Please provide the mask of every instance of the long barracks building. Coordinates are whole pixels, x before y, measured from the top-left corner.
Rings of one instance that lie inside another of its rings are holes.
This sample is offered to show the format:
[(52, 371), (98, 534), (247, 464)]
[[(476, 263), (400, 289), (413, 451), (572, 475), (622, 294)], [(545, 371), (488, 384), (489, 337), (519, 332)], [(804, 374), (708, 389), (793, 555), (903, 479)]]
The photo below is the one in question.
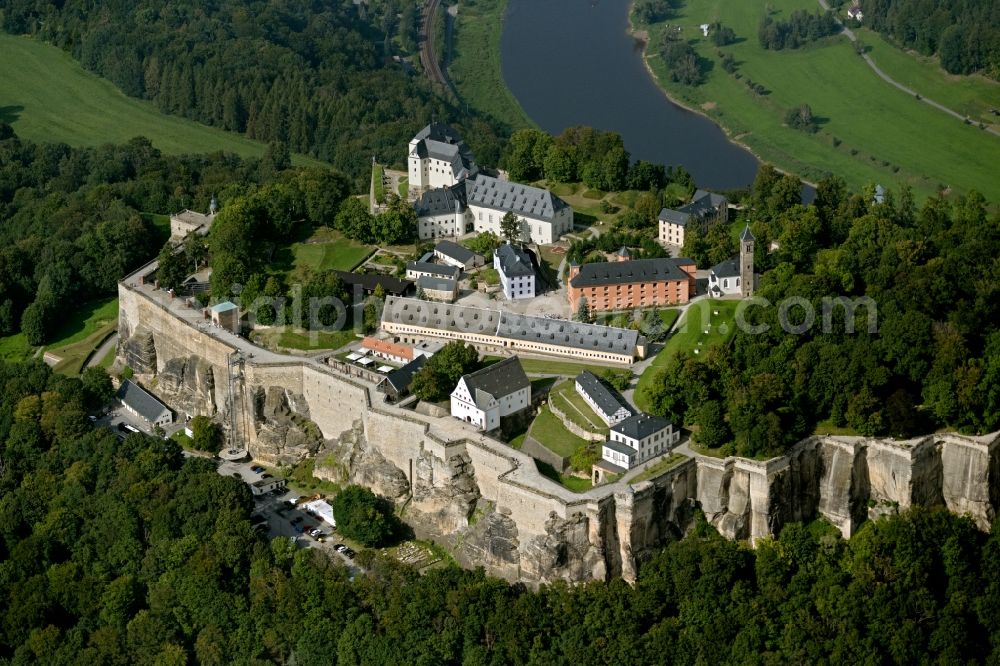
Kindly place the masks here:
[(430, 302), (411, 298), (387, 297), (381, 321), (383, 331), (397, 336), (399, 342), (412, 344), (427, 338), (462, 340), (484, 351), (506, 351), (544, 354), (611, 363), (629, 364), (646, 356), (646, 339), (633, 330), (511, 313), (506, 311)]

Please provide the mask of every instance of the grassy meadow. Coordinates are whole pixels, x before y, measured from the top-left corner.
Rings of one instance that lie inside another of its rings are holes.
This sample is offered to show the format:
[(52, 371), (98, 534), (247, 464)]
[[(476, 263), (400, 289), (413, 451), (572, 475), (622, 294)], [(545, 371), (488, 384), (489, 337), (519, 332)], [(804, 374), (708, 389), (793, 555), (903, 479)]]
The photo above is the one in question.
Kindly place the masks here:
[[(67, 314), (64, 325), (55, 333), (53, 341), (39, 349), (29, 345), (24, 335), (20, 333), (0, 338), (0, 358), (9, 361), (22, 361), (49, 352), (61, 359), (54, 367), (55, 372), (71, 375), (79, 374), (89, 356), (115, 331), (118, 315), (118, 298), (109, 298), (82, 304), (78, 309)], [(113, 359), (113, 354), (109, 353), (107, 357), (101, 359), (103, 367), (109, 367)]]
[(461, 3), (455, 26), (452, 58), (447, 74), (463, 103), (476, 110), (491, 116), (514, 129), (536, 126), (507, 87), (502, 75), (500, 42), (506, 5), (506, 0), (482, 3)]
[[(694, 88), (671, 82), (658, 50), (665, 24), (638, 26), (651, 32), (646, 58), (661, 86), (685, 104), (700, 109), (763, 159), (814, 182), (830, 172), (842, 176), (856, 191), (870, 182), (892, 187), (907, 183), (924, 196), (945, 188), (961, 191), (977, 189), (994, 202), (1000, 200), (1000, 183), (994, 166), (1000, 162), (1000, 140), (971, 125), (966, 125), (889, 85), (874, 74), (844, 35), (831, 37), (795, 50), (771, 51), (761, 48), (757, 36), (758, 25), (765, 11), (765, 4), (719, 0), (687, 0), (669, 24), (679, 25), (701, 58), (705, 83)], [(808, 103), (818, 121), (818, 131), (812, 134), (783, 125), (787, 110)], [(718, 21), (735, 30), (737, 42), (719, 49), (700, 33), (698, 25)], [(872, 56), (891, 75), (905, 69), (912, 77), (934, 81), (925, 71), (910, 65), (904, 67), (877, 45)], [(815, 0), (773, 0), (766, 4), (779, 20), (797, 9), (817, 10)], [(951, 103), (943, 87), (947, 82), (938, 77), (938, 84), (927, 84), (927, 94), (946, 104)], [(722, 70), (720, 54), (732, 53), (737, 65), (735, 76)], [(761, 95), (750, 91), (747, 80), (764, 85), (766, 92)], [(967, 99), (979, 93), (965, 91)]]
[(740, 302), (736, 300), (702, 300), (693, 304), (684, 312), (683, 317), (664, 346), (651, 363), (643, 372), (637, 383), (634, 398), (636, 405), (643, 411), (650, 411), (651, 407), (646, 396), (646, 391), (662, 368), (667, 365), (672, 357), (678, 353), (699, 352), (727, 343), (735, 333), (735, 319), (736, 309)]
[[(265, 145), (236, 134), (161, 112), (151, 103), (126, 96), (111, 83), (85, 70), (66, 53), (58, 48), (30, 38), (0, 33), (0, 121), (10, 123), (21, 137), (40, 142), (62, 142), (75, 146), (92, 146), (108, 143), (124, 143), (137, 136), (146, 136), (159, 149), (167, 154), (201, 153), (220, 151), (235, 153), (244, 157), (258, 157), (264, 155)], [(293, 163), (304, 166), (326, 166), (322, 162), (300, 155), (293, 155)]]

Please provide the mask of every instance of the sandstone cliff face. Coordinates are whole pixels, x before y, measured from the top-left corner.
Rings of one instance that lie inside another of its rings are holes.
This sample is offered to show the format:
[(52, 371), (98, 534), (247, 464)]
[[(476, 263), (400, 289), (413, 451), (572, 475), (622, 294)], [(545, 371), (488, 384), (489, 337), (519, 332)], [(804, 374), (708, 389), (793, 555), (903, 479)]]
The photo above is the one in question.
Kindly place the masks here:
[(157, 370), (157, 355), (153, 337), (151, 333), (139, 327), (127, 338), (122, 341), (119, 352), (124, 364), (132, 369), (138, 375), (155, 375)]
[(218, 411), (214, 396), (215, 392), (215, 380), (213, 367), (206, 361), (196, 356), (190, 356), (185, 358), (174, 358), (167, 361), (158, 376), (157, 391), (162, 399), (178, 412), (193, 416), (197, 415), (214, 416)]
[(582, 582), (590, 580), (605, 580), (607, 573), (603, 550), (590, 542), (590, 529), (588, 516), (576, 512), (566, 519), (561, 519), (554, 512), (545, 524), (545, 533), (531, 538), (523, 550), (520, 557), (522, 579), (533, 582), (550, 582), (563, 579), (568, 582)]
[(250, 453), (256, 459), (269, 464), (294, 465), (308, 456), (317, 454), (322, 443), (322, 436), (318, 427), (308, 418), (308, 407), (303, 397), (280, 387), (268, 387), (267, 389), (259, 388), (254, 392), (253, 413), (257, 436), (250, 446)]
[(520, 579), (520, 544), (518, 527), (509, 514), (509, 510), (501, 511), (491, 510), (483, 516), (462, 535), (455, 553), (457, 559), (465, 566), (482, 566), (490, 574), (512, 580)]
[(445, 461), (425, 451), (414, 461), (412, 499), (407, 508), (407, 516), (412, 516), (422, 531), (446, 535), (466, 528), (471, 515), (480, 497), (479, 489), (475, 482), (474, 471), (469, 457), (464, 453), (452, 455)]
[(360, 420), (352, 429), (344, 433), (335, 441), (326, 443), (317, 457), (314, 475), (318, 478), (342, 484), (357, 484), (371, 488), (373, 492), (398, 504), (404, 501), (409, 494), (410, 484), (405, 474), (388, 460), (375, 448), (368, 445)]

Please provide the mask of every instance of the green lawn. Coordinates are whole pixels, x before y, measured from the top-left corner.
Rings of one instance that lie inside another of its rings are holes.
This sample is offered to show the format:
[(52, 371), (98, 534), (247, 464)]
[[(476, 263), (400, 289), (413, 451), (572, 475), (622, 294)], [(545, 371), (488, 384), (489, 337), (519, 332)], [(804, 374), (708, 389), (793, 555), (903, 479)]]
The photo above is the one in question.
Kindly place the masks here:
[(586, 446), (587, 442), (569, 432), (558, 418), (552, 414), (547, 406), (542, 408), (529, 429), (528, 434), (544, 446), (560, 456), (568, 458), (578, 450)]
[(660, 461), (646, 469), (631, 480), (632, 483), (644, 481), (654, 477), (666, 471), (688, 459), (688, 457), (679, 453), (671, 453)]
[(295, 243), (291, 247), (292, 259), (292, 270), (298, 271), (305, 267), (318, 271), (333, 269), (349, 271), (361, 264), (376, 249), (372, 246), (364, 245), (346, 237), (338, 231), (325, 228), (319, 230), (310, 238), (304, 242)]
[(735, 312), (740, 300), (704, 300), (692, 304), (662, 349), (640, 377), (634, 394), (636, 405), (644, 411), (650, 411), (650, 406), (646, 397), (646, 391), (660, 369), (665, 366), (674, 355), (680, 352), (690, 352), (706, 350), (711, 347), (729, 342), (735, 332)]
[(45, 350), (63, 358), (54, 368), (59, 373), (75, 375), (80, 373), (86, 360), (114, 331), (117, 325), (118, 311), (118, 298), (112, 298), (85, 304), (69, 316), (68, 321), (57, 334), (54, 341), (47, 346)]
[[(581, 372), (585, 370), (598, 374), (610, 367), (620, 370), (621, 366), (611, 366), (590, 365), (582, 363), (558, 361), (551, 361), (542, 359), (528, 358), (522, 356), (518, 357), (525, 372), (531, 374), (539, 374), (557, 376), (575, 377)], [(494, 356), (485, 356), (484, 361), (488, 363), (499, 361), (502, 357)]]
[[(258, 157), (264, 155), (265, 145), (242, 136), (158, 111), (152, 103), (127, 97), (111, 83), (85, 70), (66, 53), (55, 47), (27, 37), (0, 34), (0, 120), (11, 124), (20, 137), (41, 142), (63, 142), (76, 146), (94, 146), (109, 142), (120, 144), (140, 135), (149, 138), (156, 147), (169, 154), (227, 151), (246, 157)], [(322, 162), (296, 154), (292, 161), (298, 165), (327, 166)]]
[(384, 170), (382, 166), (377, 163), (373, 165), (372, 176), (372, 182), (374, 194), (376, 202), (381, 203), (385, 203), (385, 191), (383, 179), (384, 175)]
[[(74, 311), (66, 313), (65, 323), (53, 336), (52, 342), (44, 346), (44, 350), (59, 356), (62, 360), (54, 366), (54, 370), (63, 374), (74, 375), (81, 373), (84, 362), (89, 356), (114, 330), (117, 324), (118, 310), (118, 298), (111, 298), (85, 303)], [(37, 350), (29, 345), (22, 333), (0, 338), (0, 358), (10, 361), (19, 361), (33, 357)], [(106, 367), (112, 362), (115, 354), (109, 353), (110, 360), (105, 359)]]
[(663, 309), (659, 311), (660, 318), (666, 328), (669, 329), (674, 323), (680, 315), (680, 311), (677, 309), (670, 308), (672, 309)]
[(922, 56), (914, 52), (903, 51), (885, 40), (877, 33), (864, 27), (855, 31), (868, 50), (868, 54), (887, 75), (906, 86), (927, 97), (977, 121), (996, 124), (1000, 119), (989, 112), (991, 108), (1000, 108), (1000, 83), (980, 75), (962, 76), (948, 74), (940, 66), (937, 58)]
[(401, 199), (406, 199), (408, 195), (408, 177), (404, 177), (400, 179), (398, 186), (398, 193)]
[(544, 476), (562, 485), (573, 492), (583, 492), (592, 488), (592, 481), (588, 478), (583, 478), (576, 476), (561, 474), (550, 465), (541, 461), (535, 460), (536, 466), (539, 472)]
[(496, 119), (514, 129), (535, 126), (506, 85), (502, 77), (500, 40), (507, 0), (498, 0), (479, 4), (461, 3), (454, 30), (453, 58), (447, 73), (463, 103)]
[(279, 329), (263, 329), (254, 331), (251, 337), (255, 342), (267, 348), (273, 348), (303, 351), (314, 351), (332, 349), (338, 349), (358, 339), (353, 328), (347, 328), (341, 331), (327, 332), (318, 331), (313, 332), (287, 327)]
[(575, 390), (575, 382), (571, 380), (562, 383), (550, 396), (550, 401), (562, 411), (572, 423), (590, 432), (607, 432), (607, 427), (600, 418)]
[[(907, 182), (920, 194), (931, 194), (943, 185), (961, 191), (975, 188), (994, 201), (1000, 200), (1000, 183), (994, 166), (1000, 162), (1000, 140), (932, 108), (884, 82), (857, 55), (845, 36), (836, 36), (797, 50), (767, 51), (758, 44), (757, 29), (764, 10), (764, 4), (723, 0), (688, 0), (670, 24), (679, 25), (706, 65), (705, 83), (694, 88), (668, 82), (665, 65), (657, 52), (664, 24), (652, 26), (648, 62), (663, 87), (686, 104), (701, 109), (764, 160), (815, 182), (829, 172), (843, 177), (854, 190), (875, 181), (891, 188)], [(813, 134), (783, 126), (786, 110), (808, 102), (819, 121), (819, 131)], [(738, 42), (720, 49), (701, 36), (697, 25), (719, 20), (736, 31)], [(783, 18), (796, 9), (816, 10), (815, 0), (773, 0), (768, 3)], [(722, 70), (718, 51), (732, 53), (740, 79)], [(762, 96), (751, 92), (745, 82), (749, 79), (764, 86), (768, 92)]]

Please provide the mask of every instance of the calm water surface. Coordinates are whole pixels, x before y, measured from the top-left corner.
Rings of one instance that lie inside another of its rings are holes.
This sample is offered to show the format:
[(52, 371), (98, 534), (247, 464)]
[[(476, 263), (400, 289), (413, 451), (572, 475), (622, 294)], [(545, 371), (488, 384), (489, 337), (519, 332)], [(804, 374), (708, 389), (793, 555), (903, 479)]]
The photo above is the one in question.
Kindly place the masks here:
[(619, 132), (633, 158), (672, 165), (681, 164), (694, 176), (698, 185), (714, 189), (736, 188), (751, 184), (759, 164), (752, 154), (730, 141), (719, 127), (707, 119), (671, 103), (656, 86), (642, 62), (641, 45), (627, 33), (627, 0), (509, 0), (501, 44), (504, 80), (530, 117), (546, 132), (557, 134), (567, 127), (582, 125)]

